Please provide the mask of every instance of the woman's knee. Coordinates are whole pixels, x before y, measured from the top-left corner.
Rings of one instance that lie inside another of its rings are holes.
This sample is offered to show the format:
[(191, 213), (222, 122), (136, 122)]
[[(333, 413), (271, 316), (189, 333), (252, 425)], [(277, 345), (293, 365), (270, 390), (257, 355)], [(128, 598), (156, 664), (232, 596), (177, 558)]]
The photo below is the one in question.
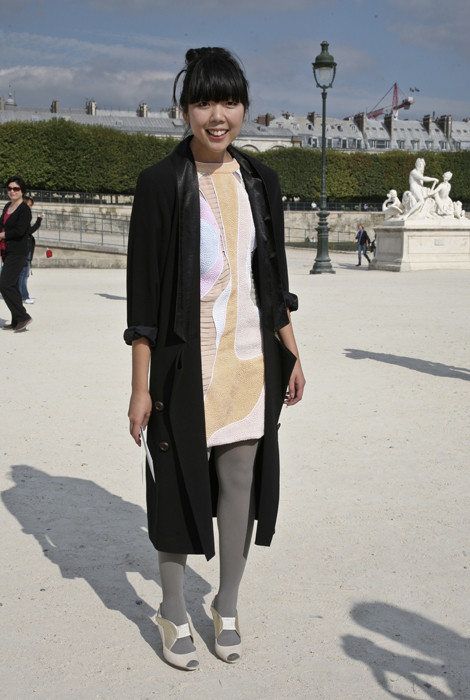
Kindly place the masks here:
[(227, 490), (248, 491), (252, 488), (257, 441), (251, 441), (248, 443), (238, 443), (232, 446), (225, 446), (216, 452), (216, 468), (220, 489)]

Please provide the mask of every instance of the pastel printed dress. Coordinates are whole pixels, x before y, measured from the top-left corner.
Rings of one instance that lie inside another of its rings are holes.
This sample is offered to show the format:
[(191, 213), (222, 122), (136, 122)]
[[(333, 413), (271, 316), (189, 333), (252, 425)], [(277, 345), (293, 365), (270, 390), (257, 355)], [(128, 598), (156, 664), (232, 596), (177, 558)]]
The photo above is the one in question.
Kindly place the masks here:
[(249, 199), (244, 187), (238, 162), (234, 160), (230, 163), (212, 164), (196, 163), (199, 180), (201, 223), (201, 276), (200, 280), (201, 350), (207, 446), (228, 444), (243, 440), (260, 438), (264, 433), (264, 362), (259, 309), (256, 302), (251, 263), (256, 243), (255, 231)]

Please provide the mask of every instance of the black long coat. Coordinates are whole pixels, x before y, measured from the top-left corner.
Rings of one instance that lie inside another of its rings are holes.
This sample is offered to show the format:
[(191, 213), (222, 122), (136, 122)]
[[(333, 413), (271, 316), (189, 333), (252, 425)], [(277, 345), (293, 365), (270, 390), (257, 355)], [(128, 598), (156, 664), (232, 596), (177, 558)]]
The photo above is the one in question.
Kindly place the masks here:
[[(151, 346), (150, 392), (153, 405), (146, 438), (154, 461), (156, 484), (147, 467), (147, 507), (150, 540), (158, 550), (175, 553), (204, 553), (208, 560), (214, 555), (213, 517), (216, 511), (218, 487), (213, 464), (207, 462), (200, 346), (200, 218), (198, 181), (188, 137), (167, 158), (140, 173), (136, 189), (129, 234), (127, 281), (128, 327), (123, 337), (128, 344), (141, 337), (147, 337)], [(239, 162), (251, 205), (256, 230), (257, 246), (253, 261), (253, 273), (261, 312), (266, 384), (265, 433), (258, 450), (255, 467), (256, 515), (258, 521), (255, 543), (269, 546), (274, 533), (279, 497), (278, 419), (295, 357), (280, 341), (276, 332), (289, 323), (286, 308), (297, 309), (297, 297), (289, 293), (284, 244), (283, 212), (277, 175), (263, 164), (231, 148), (231, 153)]]
[(10, 216), (4, 224), (4, 215), (10, 203), (6, 204), (0, 216), (0, 231), (5, 227), (5, 232), (6, 254), (26, 256), (28, 251), (28, 234), (32, 217), (30, 208), (25, 202), (21, 202), (20, 204)]

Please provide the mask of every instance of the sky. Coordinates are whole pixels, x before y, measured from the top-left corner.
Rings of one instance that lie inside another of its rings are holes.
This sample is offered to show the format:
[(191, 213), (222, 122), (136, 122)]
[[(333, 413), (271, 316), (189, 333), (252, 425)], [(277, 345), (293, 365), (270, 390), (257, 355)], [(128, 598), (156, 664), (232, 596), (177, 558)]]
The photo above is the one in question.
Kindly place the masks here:
[(115, 0), (0, 0), (0, 95), (7, 99), (10, 85), (18, 106), (47, 107), (57, 99), (61, 110), (83, 108), (87, 99), (94, 99), (99, 109), (135, 109), (143, 101), (154, 113), (171, 106), (173, 79), (183, 66), (186, 49), (204, 46), (222, 46), (234, 52), (243, 63), (250, 86), (250, 118), (269, 112), (278, 117), (283, 111), (303, 117), (309, 112), (321, 112), (321, 90), (315, 87), (312, 65), (326, 40), (337, 64), (336, 78), (327, 98), (327, 116), (342, 118), (392, 103), (392, 85), (397, 82), (401, 97), (412, 95), (416, 101), (408, 111), (400, 110), (399, 118), (420, 119), (426, 114), (451, 114), (456, 121), (470, 116), (470, 0)]

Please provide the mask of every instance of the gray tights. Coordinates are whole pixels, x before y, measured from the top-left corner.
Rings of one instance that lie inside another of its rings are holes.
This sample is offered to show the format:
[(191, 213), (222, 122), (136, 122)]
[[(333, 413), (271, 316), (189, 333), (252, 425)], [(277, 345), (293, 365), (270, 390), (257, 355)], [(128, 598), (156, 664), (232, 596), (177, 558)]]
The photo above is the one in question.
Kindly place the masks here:
[[(254, 513), (253, 468), (259, 440), (248, 440), (241, 442), (213, 447), (219, 487), (217, 518), (219, 540), (220, 582), (215, 601), (216, 610), (223, 617), (234, 617), (237, 609), (238, 592), (246, 564), (253, 529)], [(183, 590), (185, 566), (188, 555), (158, 552), (160, 576), (163, 596), (161, 610), (162, 616), (178, 625), (186, 623), (187, 616)], [(234, 631), (223, 631), (217, 642), (222, 645), (231, 645), (239, 643), (238, 634)], [(189, 638), (184, 638), (177, 641), (172, 650), (176, 653), (186, 653), (194, 648)]]

